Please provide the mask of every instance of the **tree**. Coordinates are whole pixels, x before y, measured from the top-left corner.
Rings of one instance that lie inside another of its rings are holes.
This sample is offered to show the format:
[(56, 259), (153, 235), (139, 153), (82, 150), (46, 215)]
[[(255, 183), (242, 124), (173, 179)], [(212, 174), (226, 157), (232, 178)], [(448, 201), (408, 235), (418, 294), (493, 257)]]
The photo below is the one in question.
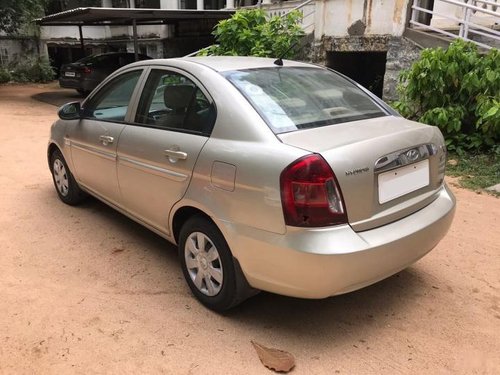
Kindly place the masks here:
[(44, 15), (44, 10), (47, 4), (48, 0), (0, 0), (0, 31), (4, 31), (8, 34), (13, 34), (22, 33), (30, 35), (36, 32), (36, 28), (32, 21), (36, 18), (40, 17)]
[(298, 11), (289, 12), (285, 17), (275, 16), (268, 18), (262, 9), (253, 9), (238, 11), (229, 19), (220, 21), (213, 32), (217, 44), (209, 47), (201, 52), (200, 55), (222, 55), (276, 57), (289, 58), (294, 56), (300, 40), (305, 35), (300, 25), (300, 21), (302, 14)]
[(39, 27), (32, 22), (36, 18), (42, 17), (46, 14), (56, 13), (61, 11), (81, 7), (100, 6), (100, 0), (10, 0), (0, 0), (0, 31), (4, 31), (8, 34), (21, 34), (38, 36), (39, 31)]

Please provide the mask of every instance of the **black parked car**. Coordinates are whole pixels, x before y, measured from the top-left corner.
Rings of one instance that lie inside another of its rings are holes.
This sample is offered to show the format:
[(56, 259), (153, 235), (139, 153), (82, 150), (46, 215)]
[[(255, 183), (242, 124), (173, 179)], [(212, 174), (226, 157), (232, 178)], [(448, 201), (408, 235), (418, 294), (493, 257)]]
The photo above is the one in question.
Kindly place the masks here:
[[(69, 64), (62, 65), (59, 80), (60, 86), (64, 88), (71, 88), (76, 89), (81, 95), (86, 95), (90, 92), (102, 81), (110, 74), (119, 68), (135, 61), (134, 53), (118, 52), (112, 52), (108, 53), (98, 54), (88, 56), (77, 61)], [(139, 54), (137, 59), (144, 60), (151, 59), (151, 57), (145, 55)]]

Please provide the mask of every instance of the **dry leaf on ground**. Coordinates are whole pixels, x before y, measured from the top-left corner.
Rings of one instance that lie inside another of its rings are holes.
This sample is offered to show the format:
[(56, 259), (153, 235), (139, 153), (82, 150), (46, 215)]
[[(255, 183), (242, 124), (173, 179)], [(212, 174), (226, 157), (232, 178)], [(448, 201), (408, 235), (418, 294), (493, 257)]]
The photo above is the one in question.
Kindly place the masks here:
[(292, 354), (281, 350), (272, 348), (268, 348), (256, 342), (251, 341), (263, 365), (272, 370), (279, 372), (283, 372), (287, 373), (293, 369), (295, 365), (295, 359)]

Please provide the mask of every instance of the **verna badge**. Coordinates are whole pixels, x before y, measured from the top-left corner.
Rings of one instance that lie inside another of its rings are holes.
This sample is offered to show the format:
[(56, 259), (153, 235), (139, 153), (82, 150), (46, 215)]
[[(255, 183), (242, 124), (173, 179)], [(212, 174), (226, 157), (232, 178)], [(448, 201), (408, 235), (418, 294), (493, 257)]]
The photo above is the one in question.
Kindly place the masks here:
[(346, 176), (350, 176), (359, 174), (364, 173), (369, 171), (369, 168), (367, 167), (362, 167), (364, 168), (359, 168), (351, 170), (345, 171)]

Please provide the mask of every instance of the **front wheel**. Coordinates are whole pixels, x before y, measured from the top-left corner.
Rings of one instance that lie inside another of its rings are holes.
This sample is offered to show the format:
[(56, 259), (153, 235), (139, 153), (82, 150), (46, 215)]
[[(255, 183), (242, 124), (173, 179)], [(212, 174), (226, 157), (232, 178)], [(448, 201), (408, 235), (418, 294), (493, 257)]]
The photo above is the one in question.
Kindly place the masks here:
[(70, 171), (61, 152), (59, 150), (55, 150), (52, 154), (50, 160), (50, 167), (55, 187), (59, 197), (63, 202), (69, 205), (76, 205), (82, 201), (87, 195), (81, 190)]
[(248, 285), (239, 267), (234, 260), (229, 248), (222, 234), (214, 223), (201, 216), (196, 216), (189, 219), (182, 227), (179, 240), (179, 254), (184, 276), (191, 290), (198, 300), (210, 309), (221, 312), (237, 305), (253, 294), (253, 290)]

